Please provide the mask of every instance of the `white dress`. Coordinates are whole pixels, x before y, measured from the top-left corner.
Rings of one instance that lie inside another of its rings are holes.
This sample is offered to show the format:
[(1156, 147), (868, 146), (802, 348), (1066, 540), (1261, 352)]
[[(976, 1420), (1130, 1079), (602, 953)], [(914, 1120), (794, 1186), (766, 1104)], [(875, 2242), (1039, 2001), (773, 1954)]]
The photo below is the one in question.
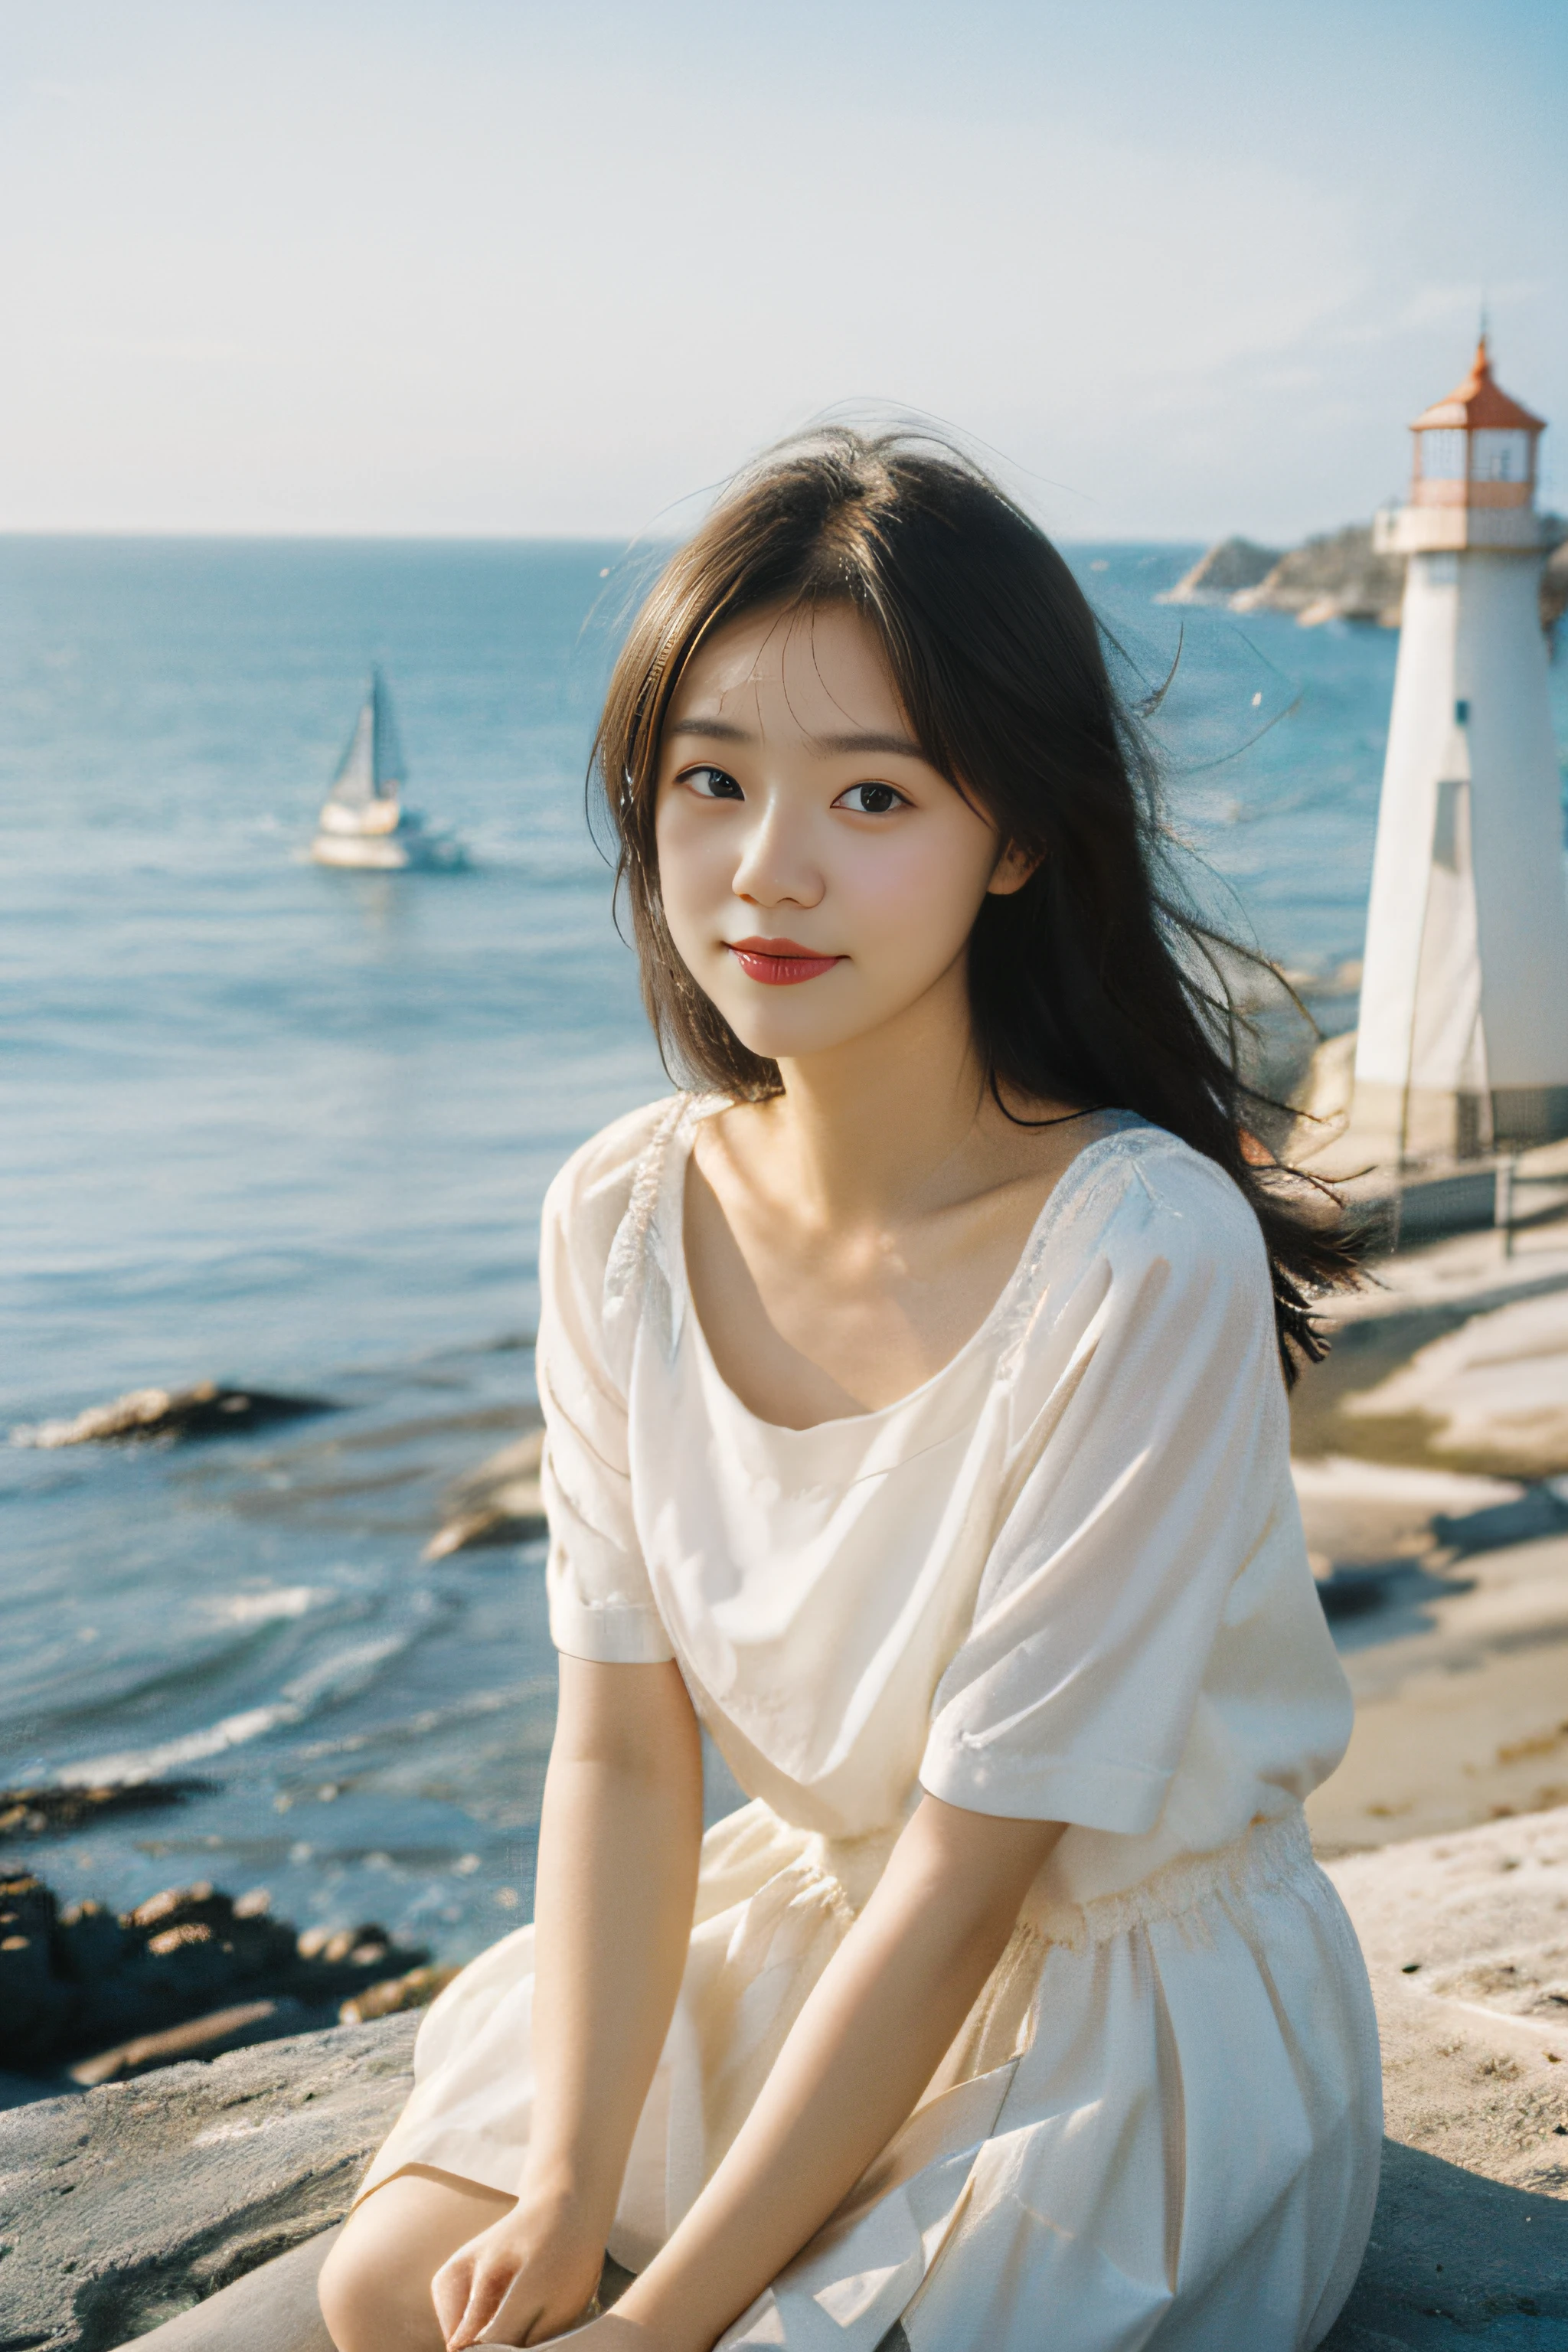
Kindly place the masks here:
[[(546, 1422), (552, 1633), (565, 1653), (607, 1662), (678, 1661), (696, 1707), (751, 1802), (708, 1832), (683, 1990), (630, 2157), (610, 2251), (640, 2268), (690, 2205), (735, 2135), (806, 1995), (867, 1898), (922, 1790), (973, 1811), (1068, 1823), (1026, 1903), (1008, 1948), (913, 2116), (819, 2233), (724, 2336), (722, 2345), (870, 2352), (900, 2324), (913, 2352), (1304, 2352), (1324, 2335), (1352, 2282), (1372, 2221), (1382, 2095), (1374, 2018), (1354, 1931), (1311, 1857), (1300, 1804), (1346, 1746), (1352, 1705), (1312, 1586), (1293, 1488), (1267, 1264), (1255, 1218), (1224, 1173), (1166, 1132), (1112, 1114), (1058, 1181), (993, 1313), (947, 1367), (893, 1406), (797, 1431), (760, 1422), (721, 1381), (688, 1297), (681, 1242), (685, 1171), (703, 1104), (680, 1098), (623, 1118), (575, 1155), (552, 1187), (543, 1214), (539, 1384)], [(514, 2191), (529, 2137), (532, 1928), (521, 1928), (470, 1963), (428, 2012), (417, 2042), (416, 2089), (363, 2187), (416, 2161)]]

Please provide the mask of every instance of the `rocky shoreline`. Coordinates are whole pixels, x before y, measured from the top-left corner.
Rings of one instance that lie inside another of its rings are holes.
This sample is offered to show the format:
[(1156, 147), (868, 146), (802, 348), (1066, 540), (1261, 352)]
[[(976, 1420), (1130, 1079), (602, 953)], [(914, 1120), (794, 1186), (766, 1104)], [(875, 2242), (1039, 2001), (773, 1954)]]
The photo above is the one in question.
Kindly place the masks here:
[[(1568, 2326), (1568, 1983), (1562, 1975), (1561, 1916), (1568, 1905), (1568, 1807), (1330, 1864), (1368, 1957), (1384, 2047), (1388, 2132), (1377, 2217), (1362, 2276), (1323, 2352), (1412, 2352), (1473, 2338), (1504, 2352), (1530, 2344), (1550, 2352)], [(278, 2261), (278, 2281), (308, 2314), (314, 2257), (308, 2245), (343, 2219), (363, 2168), (407, 2096), (416, 2019), (402, 2015), (279, 2042), (0, 2115), (0, 2232), (5, 2317), (0, 2352), (109, 2352), (226, 2290), (235, 2294), (235, 2341), (258, 2346), (257, 2300), (237, 2298), (237, 2282)]]
[(357, 2019), (419, 2004), (456, 1971), (431, 1969), (423, 1948), (398, 1946), (378, 1924), (300, 1933), (271, 1915), (265, 1893), (233, 1897), (204, 1882), (163, 1891), (120, 1916), (92, 1900), (60, 1907), (52, 1891), (31, 1873), (0, 1878), (0, 2073), (9, 2076), (12, 2104), (61, 2086), (100, 2086), (170, 2064), (336, 2023), (347, 2010)]
[[(1300, 626), (1317, 626), (1336, 619), (1397, 628), (1403, 602), (1405, 560), (1374, 550), (1372, 525), (1368, 522), (1314, 536), (1297, 548), (1280, 551), (1236, 536), (1215, 542), (1162, 600), (1166, 603), (1224, 605), (1238, 613), (1269, 611), (1293, 615)], [(1542, 625), (1550, 635), (1568, 605), (1568, 521), (1548, 517), (1551, 551), (1542, 576), (1540, 599)]]

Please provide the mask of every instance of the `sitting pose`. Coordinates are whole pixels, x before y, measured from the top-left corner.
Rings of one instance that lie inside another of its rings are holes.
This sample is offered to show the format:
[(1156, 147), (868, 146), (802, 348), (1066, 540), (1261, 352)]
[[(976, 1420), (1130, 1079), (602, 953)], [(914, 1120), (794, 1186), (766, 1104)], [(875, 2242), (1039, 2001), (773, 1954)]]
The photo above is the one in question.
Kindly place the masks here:
[[(1305, 2352), (1327, 2332), (1353, 2280), (1373, 2215), (1381, 2121), (1375, 2022), (1354, 1933), (1310, 1852), (1301, 1805), (1345, 1747), (1351, 1706), (1310, 1578), (1288, 1460), (1287, 1381), (1320, 1348), (1313, 1303), (1354, 1273), (1335, 1203), (1283, 1171), (1261, 1144), (1208, 940), (1166, 881), (1150, 757), (1113, 689), (1095, 618), (1049, 541), (967, 459), (924, 440), (835, 431), (772, 455), (733, 486), (655, 586), (619, 656), (596, 747), (653, 1024), (687, 1091), (621, 1119), (574, 1154), (544, 1203), (538, 1360), (560, 1706), (541, 1820), (536, 1918), (467, 1967), (422, 2024), (413, 2091), (321, 2274), (321, 2311), (340, 2352), (446, 2352), (571, 2336), (583, 2351)], [(702, 1834), (702, 1729), (751, 1801)]]

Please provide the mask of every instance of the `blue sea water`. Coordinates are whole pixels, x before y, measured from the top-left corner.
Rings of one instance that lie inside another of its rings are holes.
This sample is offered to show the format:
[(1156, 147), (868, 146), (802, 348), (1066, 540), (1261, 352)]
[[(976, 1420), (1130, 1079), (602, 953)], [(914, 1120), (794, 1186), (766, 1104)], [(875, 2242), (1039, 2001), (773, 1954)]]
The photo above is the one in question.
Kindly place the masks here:
[[(603, 545), (40, 540), (0, 539), (0, 958), (5, 987), (0, 1425), (21, 1428), (143, 1385), (213, 1377), (330, 1397), (338, 1412), (216, 1443), (0, 1452), (7, 1642), (0, 1652), (0, 1782), (177, 1773), (206, 1784), (183, 1806), (9, 1849), (58, 1888), (124, 1906), (182, 1880), (270, 1890), (275, 1908), (302, 1925), (375, 1920), (460, 1959), (529, 1914), (539, 1791), (554, 1706), (539, 1545), (420, 1562), (449, 1481), (504, 1441), (531, 1399), (537, 1211), (547, 1181), (578, 1140), (665, 1086), (583, 809), (584, 754), (629, 582), (622, 550)], [(1359, 953), (1396, 639), (1391, 634), (1159, 605), (1195, 550), (1118, 546), (1069, 551), (1138, 678), (1153, 687), (1183, 651), (1158, 721), (1174, 813), (1224, 909), (1286, 964), (1326, 980)], [(300, 856), (374, 658), (388, 675), (410, 762), (413, 801), (468, 843), (468, 871), (375, 876), (319, 870)], [(1316, 999), (1326, 1026), (1353, 1018), (1353, 994), (1330, 985)], [(1568, 741), (1567, 664), (1553, 687)]]

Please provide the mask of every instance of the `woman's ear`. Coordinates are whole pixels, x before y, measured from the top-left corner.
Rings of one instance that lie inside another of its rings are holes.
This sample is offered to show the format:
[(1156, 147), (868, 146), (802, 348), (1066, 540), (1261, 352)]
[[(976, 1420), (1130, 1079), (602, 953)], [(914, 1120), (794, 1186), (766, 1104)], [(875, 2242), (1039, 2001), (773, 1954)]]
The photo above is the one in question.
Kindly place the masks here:
[(1026, 849), (1016, 843), (1007, 843), (998, 858), (987, 886), (987, 894), (1012, 895), (1024, 887), (1038, 868), (1045, 856), (1045, 851)]

